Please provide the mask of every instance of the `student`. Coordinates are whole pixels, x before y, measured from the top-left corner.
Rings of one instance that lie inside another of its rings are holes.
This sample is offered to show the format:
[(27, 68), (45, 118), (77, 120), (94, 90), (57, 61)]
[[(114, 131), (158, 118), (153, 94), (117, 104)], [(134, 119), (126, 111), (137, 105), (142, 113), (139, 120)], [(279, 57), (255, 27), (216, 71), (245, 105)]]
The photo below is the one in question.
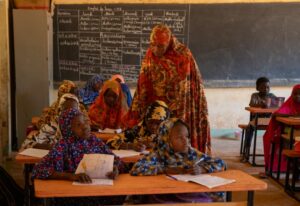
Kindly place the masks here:
[(95, 100), (98, 97), (99, 93), (104, 81), (104, 79), (101, 75), (97, 74), (98, 75), (95, 75), (87, 81), (85, 87), (79, 90), (79, 96), (81, 99), (85, 107), (88, 108)]
[[(277, 156), (279, 149), (279, 142), (282, 129), (281, 125), (276, 121), (276, 116), (300, 116), (300, 84), (293, 86), (292, 94), (291, 95), (276, 112), (274, 112), (270, 122), (269, 123), (268, 127), (263, 137), (264, 151), (264, 156), (266, 171), (270, 168), (270, 164), (271, 144), (272, 141), (275, 142), (275, 153), (273, 161), (273, 166), (272, 171), (277, 171), (278, 165), (278, 154)], [(282, 156), (281, 160), (280, 171), (285, 171), (286, 169), (286, 160)]]
[(49, 149), (61, 138), (61, 135), (59, 130), (58, 121), (58, 116), (62, 110), (63, 111), (69, 108), (75, 108), (79, 109), (79, 103), (78, 99), (75, 95), (68, 93), (61, 95), (58, 105), (57, 110), (57, 115), (52, 117), (48, 124), (45, 124), (36, 132), (33, 131), (28, 134), (21, 147), (21, 150), (28, 148)]
[(89, 115), (93, 129), (106, 129), (104, 128), (116, 129), (123, 128), (124, 122), (123, 124), (122, 119), (127, 112), (128, 108), (125, 98), (120, 85), (117, 81), (107, 80), (109, 81), (104, 82), (103, 87), (100, 94), (92, 105), (89, 109)]
[(132, 102), (132, 96), (129, 88), (125, 82), (124, 77), (122, 75), (116, 74), (118, 75), (114, 75), (111, 77), (111, 81), (112, 80), (118, 81), (121, 85), (122, 90), (126, 98), (128, 107), (130, 107)]
[[(256, 89), (258, 92), (252, 94), (251, 97), (249, 105), (251, 107), (257, 107), (264, 108), (272, 106), (273, 105), (267, 105), (275, 102), (276, 102), (276, 96), (272, 93), (270, 93), (270, 82), (268, 78), (264, 77), (261, 77), (256, 80)], [(249, 124), (246, 130), (245, 137), (245, 142), (243, 152), (243, 156), (241, 160), (241, 162), (248, 162), (249, 158), (249, 154), (254, 130), (253, 126), (249, 123)], [(260, 114), (259, 117), (262, 118), (268, 118), (272, 115), (270, 114)], [(250, 122), (252, 122), (253, 122), (255, 117), (252, 115), (250, 115)]]
[(117, 135), (113, 138), (107, 141), (106, 144), (115, 149), (132, 149), (138, 151), (142, 151), (146, 148), (152, 148), (157, 140), (157, 132), (159, 125), (170, 117), (170, 111), (167, 105), (162, 101), (157, 100), (148, 107), (143, 119), (140, 123), (131, 129), (125, 130), (124, 134)]
[[(62, 112), (59, 118), (59, 122), (61, 133), (63, 138), (50, 150), (49, 154), (42, 159), (34, 168), (32, 174), (32, 178), (47, 179), (57, 179), (75, 181), (83, 183), (91, 183), (91, 178), (87, 174), (83, 173), (79, 174), (75, 174), (75, 171), (84, 154), (91, 154), (95, 153), (102, 154), (113, 154), (109, 148), (101, 139), (97, 138), (91, 133), (89, 125), (86, 118), (79, 110), (71, 108)], [(113, 171), (107, 174), (107, 178), (115, 179), (119, 172), (124, 172), (123, 164), (118, 157), (114, 156), (114, 166)], [(91, 200), (88, 197), (86, 201)]]
[[(171, 119), (168, 121), (164, 122), (160, 128), (160, 133), (157, 146), (151, 152), (140, 159), (133, 167), (129, 173), (134, 176), (143, 175), (174, 174), (192, 174), (196, 175), (199, 174), (216, 172), (225, 170), (226, 166), (223, 160), (219, 159), (213, 159), (209, 156), (191, 147), (189, 140), (189, 135), (190, 135), (188, 126), (181, 119)], [(175, 195), (166, 195), (154, 196), (158, 199), (163, 199), (163, 201), (172, 202), (188, 202), (192, 201), (195, 202), (208, 201), (206, 196), (203, 200), (203, 196), (198, 194), (192, 197), (196, 198), (192, 200), (185, 194), (177, 194)], [(197, 163), (200, 159), (201, 161)]]

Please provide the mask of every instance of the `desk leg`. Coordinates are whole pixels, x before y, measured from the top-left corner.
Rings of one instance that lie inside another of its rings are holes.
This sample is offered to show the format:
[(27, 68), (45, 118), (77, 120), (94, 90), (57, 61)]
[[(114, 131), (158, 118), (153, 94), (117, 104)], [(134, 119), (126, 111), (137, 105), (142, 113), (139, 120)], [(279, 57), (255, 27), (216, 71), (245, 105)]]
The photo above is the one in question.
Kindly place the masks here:
[(281, 160), (281, 156), (283, 148), (283, 138), (280, 137), (279, 147), (278, 158), (277, 174), (277, 177), (276, 178), (279, 183), (280, 175)]
[(51, 200), (48, 198), (44, 198), (43, 201), (43, 205), (46, 206), (50, 206), (51, 204)]
[(258, 114), (255, 114), (255, 121), (254, 136), (253, 150), (252, 159), (252, 165), (255, 166), (256, 164), (255, 160), (256, 154), (256, 149), (257, 133), (258, 118)]
[(254, 204), (254, 191), (248, 191), (247, 204), (247, 206), (253, 206)]
[(29, 164), (25, 164), (24, 167), (24, 173), (25, 187), (24, 185), (25, 193), (25, 204), (26, 206), (30, 206), (31, 204), (31, 197), (30, 184), (29, 175), (30, 177), (31, 165)]
[(232, 200), (232, 192), (231, 191), (227, 191), (226, 194), (226, 202), (231, 202)]
[(291, 158), (287, 157), (287, 169), (286, 173), (285, 186), (284, 187), (286, 191), (289, 189), (289, 183), (290, 169), (290, 159)]

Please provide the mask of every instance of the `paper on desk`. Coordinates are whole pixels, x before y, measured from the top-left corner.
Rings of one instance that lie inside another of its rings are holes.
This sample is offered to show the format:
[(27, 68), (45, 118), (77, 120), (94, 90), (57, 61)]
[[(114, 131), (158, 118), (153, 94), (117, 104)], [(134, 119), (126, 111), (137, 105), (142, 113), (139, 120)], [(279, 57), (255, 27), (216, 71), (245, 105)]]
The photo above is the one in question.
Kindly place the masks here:
[(117, 134), (122, 133), (122, 129), (114, 129), (106, 128), (103, 130), (99, 129), (100, 134), (101, 133), (112, 134)]
[(113, 184), (113, 180), (111, 179), (92, 179), (92, 183), (87, 183), (73, 182), (73, 185), (108, 185), (112, 186)]
[(92, 179), (103, 179), (107, 178), (106, 175), (109, 172), (113, 171), (113, 167), (114, 157), (113, 155), (101, 154), (84, 154), (83, 158), (80, 162), (74, 174), (85, 173)]
[(29, 156), (42, 158), (48, 154), (49, 152), (49, 150), (38, 149), (34, 148), (29, 148), (27, 149), (26, 149), (19, 153), (19, 154)]
[(146, 150), (145, 150), (141, 152), (139, 152), (132, 150), (112, 150), (113, 153), (117, 156), (121, 158), (128, 157), (136, 156), (142, 154), (147, 154), (150, 152)]
[(178, 180), (186, 182), (193, 182), (207, 187), (211, 189), (212, 188), (223, 185), (229, 184), (235, 182), (235, 180), (233, 179), (227, 179), (215, 176), (212, 176), (207, 174), (203, 174), (201, 175), (171, 175)]

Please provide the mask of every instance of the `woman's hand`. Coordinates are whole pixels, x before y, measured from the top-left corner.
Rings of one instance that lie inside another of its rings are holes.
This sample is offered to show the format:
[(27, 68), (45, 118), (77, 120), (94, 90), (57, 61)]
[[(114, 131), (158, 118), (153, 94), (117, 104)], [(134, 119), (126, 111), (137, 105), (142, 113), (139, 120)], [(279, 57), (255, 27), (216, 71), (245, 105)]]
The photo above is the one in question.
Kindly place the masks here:
[(76, 181), (82, 183), (92, 183), (92, 182), (91, 178), (86, 174), (84, 173), (81, 173), (77, 174), (70, 174), (69, 179), (69, 180), (74, 181)]
[(110, 179), (114, 179), (118, 176), (119, 172), (117, 167), (115, 165), (113, 168), (113, 171), (107, 173), (106, 176)]

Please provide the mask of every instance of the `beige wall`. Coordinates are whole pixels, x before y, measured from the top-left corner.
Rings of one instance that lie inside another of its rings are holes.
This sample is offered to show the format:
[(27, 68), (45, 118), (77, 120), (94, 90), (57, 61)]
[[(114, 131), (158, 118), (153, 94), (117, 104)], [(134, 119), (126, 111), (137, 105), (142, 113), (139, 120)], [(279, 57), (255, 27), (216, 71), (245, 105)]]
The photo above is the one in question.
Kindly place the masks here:
[(1, 20), (0, 27), (0, 98), (0, 120), (1, 118), (0, 125), (0, 164), (2, 161), (2, 156), (8, 154), (8, 148), (9, 140), (8, 136), (9, 136), (8, 130), (9, 98), (8, 90), (9, 80), (9, 69), (8, 64), (9, 66), (8, 55), (9, 55), (8, 50), (8, 31), (7, 27), (8, 23), (7, 14), (8, 16), (7, 9), (7, 0), (0, 0), (0, 22)]

